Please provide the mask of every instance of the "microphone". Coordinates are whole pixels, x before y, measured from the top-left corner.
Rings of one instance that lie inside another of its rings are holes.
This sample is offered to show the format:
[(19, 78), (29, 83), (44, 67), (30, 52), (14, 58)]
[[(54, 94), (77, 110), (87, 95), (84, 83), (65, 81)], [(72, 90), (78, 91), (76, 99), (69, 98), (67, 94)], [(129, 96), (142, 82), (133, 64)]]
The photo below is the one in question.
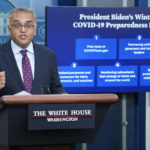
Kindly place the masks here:
[(51, 94), (50, 87), (49, 89), (49, 85), (46, 85), (48, 93), (49, 94)]
[(4, 108), (4, 104), (0, 104), (0, 112), (1, 110), (2, 109)]
[(43, 87), (41, 83), (40, 86), (40, 90), (41, 94), (44, 94), (43, 89)]

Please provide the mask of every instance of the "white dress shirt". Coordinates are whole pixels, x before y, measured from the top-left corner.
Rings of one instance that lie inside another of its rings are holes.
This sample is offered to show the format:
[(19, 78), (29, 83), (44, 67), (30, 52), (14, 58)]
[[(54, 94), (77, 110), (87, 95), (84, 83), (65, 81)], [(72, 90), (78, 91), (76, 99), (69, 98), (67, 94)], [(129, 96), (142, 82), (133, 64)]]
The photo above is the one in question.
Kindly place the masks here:
[[(23, 80), (22, 64), (22, 57), (23, 57), (20, 51), (23, 50), (25, 49), (23, 49), (16, 44), (12, 39), (11, 41), (11, 47), (16, 61), (18, 68), (19, 69), (22, 80)], [(27, 46), (29, 47), (25, 48), (27, 51), (27, 55), (29, 59), (31, 66), (33, 78), (34, 79), (35, 62), (34, 52), (33, 48), (33, 44), (32, 42)]]

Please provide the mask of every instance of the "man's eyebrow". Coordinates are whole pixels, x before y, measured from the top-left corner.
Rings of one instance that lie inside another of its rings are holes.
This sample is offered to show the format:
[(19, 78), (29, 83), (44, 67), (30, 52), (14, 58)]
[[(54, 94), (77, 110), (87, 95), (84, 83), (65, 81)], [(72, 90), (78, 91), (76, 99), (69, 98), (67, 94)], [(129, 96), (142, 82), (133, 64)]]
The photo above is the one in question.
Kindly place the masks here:
[(26, 23), (32, 23), (34, 21), (28, 20), (30, 21), (26, 21)]
[(13, 20), (14, 24), (16, 22), (21, 22), (18, 20)]

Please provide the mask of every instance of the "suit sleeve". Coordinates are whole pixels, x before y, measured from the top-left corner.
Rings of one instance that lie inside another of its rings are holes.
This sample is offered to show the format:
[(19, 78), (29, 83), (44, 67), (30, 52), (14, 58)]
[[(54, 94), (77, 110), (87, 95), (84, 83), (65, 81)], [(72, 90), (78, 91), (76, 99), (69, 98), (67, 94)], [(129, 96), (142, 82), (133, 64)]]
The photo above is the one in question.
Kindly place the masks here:
[(53, 73), (52, 86), (51, 84), (52, 89), (51, 87), (52, 93), (57, 94), (62, 94), (66, 93), (66, 92), (61, 83), (59, 78), (57, 65), (56, 60), (56, 56), (54, 53), (54, 55), (53, 59), (54, 57), (53, 62)]

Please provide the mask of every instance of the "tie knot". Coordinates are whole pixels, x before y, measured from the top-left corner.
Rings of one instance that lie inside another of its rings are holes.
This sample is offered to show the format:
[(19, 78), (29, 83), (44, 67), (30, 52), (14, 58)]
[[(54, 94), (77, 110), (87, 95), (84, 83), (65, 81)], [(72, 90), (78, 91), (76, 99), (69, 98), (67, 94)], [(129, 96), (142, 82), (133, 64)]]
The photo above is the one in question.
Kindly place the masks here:
[(23, 56), (26, 56), (27, 54), (27, 50), (22, 50), (20, 51)]

